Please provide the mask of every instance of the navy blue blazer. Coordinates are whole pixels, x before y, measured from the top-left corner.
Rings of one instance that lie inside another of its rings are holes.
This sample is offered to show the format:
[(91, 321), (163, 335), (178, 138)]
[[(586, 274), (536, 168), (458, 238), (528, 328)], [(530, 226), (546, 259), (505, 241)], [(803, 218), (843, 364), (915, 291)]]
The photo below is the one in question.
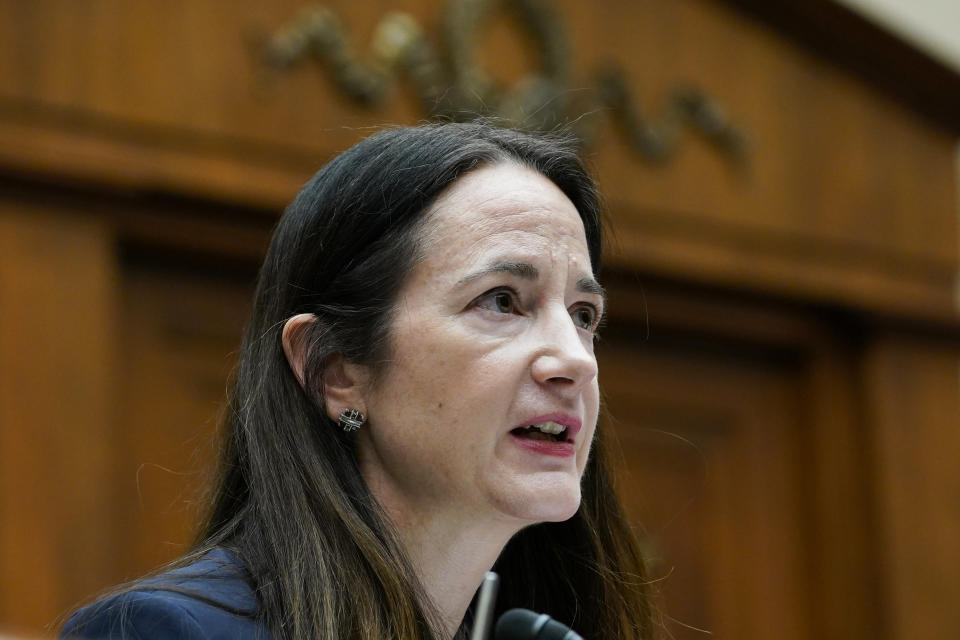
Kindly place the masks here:
[(245, 577), (242, 566), (234, 554), (218, 547), (192, 564), (143, 580), (131, 590), (101, 600), (81, 609), (72, 616), (61, 631), (60, 638), (155, 640), (267, 640), (271, 636), (265, 625), (256, 618), (258, 601)]

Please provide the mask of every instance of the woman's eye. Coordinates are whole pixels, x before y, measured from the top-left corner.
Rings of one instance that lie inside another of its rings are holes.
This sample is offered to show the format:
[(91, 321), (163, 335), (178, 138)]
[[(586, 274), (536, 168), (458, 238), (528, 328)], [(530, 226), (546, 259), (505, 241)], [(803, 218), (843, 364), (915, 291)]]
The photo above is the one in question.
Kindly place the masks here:
[(575, 324), (579, 327), (588, 330), (594, 330), (597, 319), (597, 310), (588, 306), (582, 306), (575, 309), (571, 314)]
[(494, 305), (497, 311), (504, 313), (511, 313), (514, 311), (515, 307), (512, 297), (508, 293), (502, 292), (494, 295)]
[(477, 302), (477, 306), (489, 310), (504, 314), (514, 314), (519, 313), (519, 309), (515, 293), (505, 290), (500, 290), (488, 293), (481, 297)]

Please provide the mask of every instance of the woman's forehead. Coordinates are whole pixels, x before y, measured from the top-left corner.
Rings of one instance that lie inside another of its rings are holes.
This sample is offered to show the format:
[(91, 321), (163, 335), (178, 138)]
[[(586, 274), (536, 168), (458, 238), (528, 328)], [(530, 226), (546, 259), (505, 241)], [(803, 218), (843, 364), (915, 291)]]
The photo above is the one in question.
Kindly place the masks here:
[(571, 245), (567, 249), (588, 251), (583, 223), (574, 205), (564, 193), (546, 177), (534, 170), (511, 163), (503, 163), (479, 169), (461, 178), (439, 197), (426, 216), (425, 257), (457, 251), (464, 255), (485, 249), (501, 250), (494, 245), (515, 244), (518, 251), (538, 251), (545, 244)]

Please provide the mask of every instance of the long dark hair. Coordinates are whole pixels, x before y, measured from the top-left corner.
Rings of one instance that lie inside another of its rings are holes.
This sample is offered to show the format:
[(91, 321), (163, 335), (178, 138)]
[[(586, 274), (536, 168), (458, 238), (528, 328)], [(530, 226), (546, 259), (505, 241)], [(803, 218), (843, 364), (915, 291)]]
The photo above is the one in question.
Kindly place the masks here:
[[(259, 614), (276, 637), (366, 640), (434, 640), (435, 616), (390, 524), (361, 477), (350, 441), (325, 414), (320, 379), (325, 362), (334, 353), (377, 370), (389, 358), (391, 315), (402, 283), (419, 259), (424, 213), (437, 196), (463, 175), (482, 166), (509, 161), (535, 169), (555, 183), (572, 201), (583, 219), (592, 265), (600, 267), (602, 231), (597, 193), (574, 148), (554, 138), (537, 137), (480, 123), (391, 128), (373, 135), (332, 160), (299, 193), (278, 224), (262, 268), (223, 427), (221, 464), (206, 516), (190, 559), (220, 544), (236, 551), (248, 570), (260, 602)], [(601, 427), (583, 479), (582, 504), (576, 515), (566, 522), (540, 524), (521, 531), (507, 545), (495, 566), (503, 581), (498, 608), (525, 607), (550, 614), (590, 638), (640, 639), (652, 636), (644, 566), (613, 491), (605, 458)], [(293, 375), (281, 347), (283, 322), (298, 313), (313, 313), (317, 319), (309, 329), (304, 387)]]

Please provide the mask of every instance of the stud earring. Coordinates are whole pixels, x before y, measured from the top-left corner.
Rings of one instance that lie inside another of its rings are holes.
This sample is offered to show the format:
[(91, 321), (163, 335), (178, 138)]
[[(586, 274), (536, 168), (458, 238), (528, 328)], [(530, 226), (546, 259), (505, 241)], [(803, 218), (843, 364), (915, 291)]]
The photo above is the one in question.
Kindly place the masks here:
[(365, 423), (366, 419), (364, 415), (356, 409), (345, 409), (340, 413), (339, 420), (339, 425), (345, 433), (351, 433), (357, 430)]

